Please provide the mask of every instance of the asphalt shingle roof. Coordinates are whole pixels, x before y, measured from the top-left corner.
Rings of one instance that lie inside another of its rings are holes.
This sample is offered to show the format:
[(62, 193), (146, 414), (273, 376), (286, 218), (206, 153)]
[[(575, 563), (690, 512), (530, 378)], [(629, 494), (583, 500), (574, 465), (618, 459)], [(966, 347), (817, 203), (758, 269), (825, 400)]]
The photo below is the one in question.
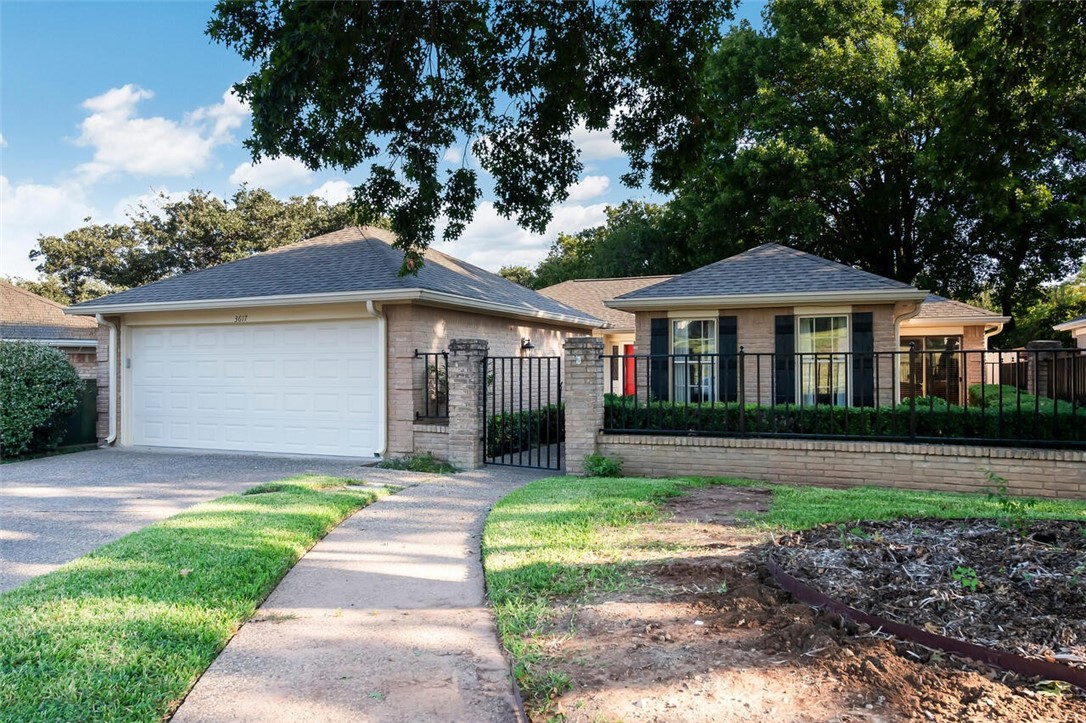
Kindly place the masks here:
[(577, 318), (591, 324), (598, 321), (579, 311), (487, 271), (432, 249), (425, 253), (425, 263), (416, 276), (398, 277), (403, 255), (391, 245), (396, 239), (391, 232), (369, 227), (352, 227), (278, 248), (236, 261), (173, 277), (74, 306), (75, 310), (88, 306), (224, 300), (255, 297), (300, 295), (345, 292), (391, 291), (419, 289), (512, 306), (531, 314), (542, 312)]
[(623, 295), (619, 299), (645, 299), (694, 296), (731, 296), (846, 291), (894, 290), (910, 291), (915, 289), (907, 284), (880, 276), (774, 243), (768, 243), (694, 270), (659, 284)]
[(674, 278), (674, 275), (570, 280), (538, 290), (542, 294), (599, 319), (607, 323), (611, 329), (633, 329), (635, 325), (635, 316), (631, 313), (607, 307), (604, 302), (624, 294)]
[(0, 280), (0, 339), (30, 340), (96, 339), (98, 326), (94, 319), (64, 315), (63, 306), (6, 282)]
[(975, 317), (981, 320), (988, 318), (1003, 318), (1000, 314), (978, 307), (934, 294), (929, 294), (921, 306), (920, 311), (914, 319), (921, 319), (960, 318)]

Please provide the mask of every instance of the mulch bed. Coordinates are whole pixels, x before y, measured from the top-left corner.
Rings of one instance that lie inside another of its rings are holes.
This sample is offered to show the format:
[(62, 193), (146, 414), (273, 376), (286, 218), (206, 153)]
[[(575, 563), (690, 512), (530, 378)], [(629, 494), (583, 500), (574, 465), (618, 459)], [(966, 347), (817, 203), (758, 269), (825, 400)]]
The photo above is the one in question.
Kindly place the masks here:
[(1020, 530), (991, 520), (900, 520), (824, 526), (783, 536), (772, 556), (786, 572), (856, 609), (953, 638), (1021, 655), (1086, 668), (1086, 524), (1067, 521), (1037, 521)]

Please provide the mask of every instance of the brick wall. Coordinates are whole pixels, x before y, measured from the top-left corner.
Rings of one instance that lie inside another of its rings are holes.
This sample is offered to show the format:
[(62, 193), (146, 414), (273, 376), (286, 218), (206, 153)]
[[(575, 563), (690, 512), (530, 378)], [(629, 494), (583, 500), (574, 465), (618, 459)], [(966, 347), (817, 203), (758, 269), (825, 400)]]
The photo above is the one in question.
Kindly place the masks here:
[(523, 337), (532, 339), (534, 356), (561, 356), (566, 337), (586, 334), (586, 330), (543, 323), (529, 323), (503, 317), (410, 304), (395, 304), (382, 307), (387, 323), (388, 357), (388, 440), (387, 453), (391, 456), (400, 456), (414, 452), (434, 451), (428, 448), (437, 441), (430, 435), (416, 437), (415, 411), (422, 408), (422, 397), (425, 388), (422, 374), (423, 362), (414, 358), (414, 352), (436, 352), (448, 350), (451, 339), (483, 339), (488, 342), (489, 354), (495, 356), (519, 356)]
[(982, 469), (990, 470), (1007, 479), (1011, 494), (1053, 498), (1086, 498), (1086, 453), (1082, 451), (843, 441), (838, 442), (777, 439), (742, 439), (598, 434), (597, 442), (600, 453), (623, 460), (623, 474), (642, 476), (668, 476), (685, 475), (734, 477), (792, 484), (809, 484), (835, 487), (869, 485), (907, 489), (958, 492), (980, 492), (988, 483)]

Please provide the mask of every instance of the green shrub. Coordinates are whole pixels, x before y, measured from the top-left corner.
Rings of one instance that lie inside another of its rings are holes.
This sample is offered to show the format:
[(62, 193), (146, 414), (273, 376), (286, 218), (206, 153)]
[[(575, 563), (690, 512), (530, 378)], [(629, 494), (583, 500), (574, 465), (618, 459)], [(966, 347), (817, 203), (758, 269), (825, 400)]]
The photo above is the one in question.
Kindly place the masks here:
[(83, 384), (64, 354), (56, 349), (39, 344), (27, 342), (1, 341), (0, 346), (0, 452), (7, 457), (52, 449), (60, 443), (64, 431), (63, 422), (65, 417), (74, 412), (80, 401)]
[(621, 476), (622, 464), (620, 460), (610, 458), (599, 453), (593, 453), (585, 456), (583, 464), (586, 477), (617, 477)]
[(494, 415), (487, 419), (486, 454), (489, 459), (515, 453), (538, 446), (564, 441), (564, 405), (548, 405), (538, 409)]
[[(610, 398), (605, 400), (605, 429), (612, 431), (690, 433), (726, 436), (742, 433), (755, 436), (769, 434), (790, 435), (911, 438), (914, 413), (910, 399), (893, 407), (850, 407), (778, 405), (770, 406), (745, 405), (745, 418), (740, 426), (740, 406), (737, 402), (694, 405), (659, 402), (640, 404), (629, 398)], [(933, 439), (1000, 439), (1086, 442), (1086, 408), (1071, 409), (1071, 404), (1061, 403), (1057, 412), (1051, 402), (1037, 410), (1032, 406), (1013, 407), (948, 405), (943, 399), (923, 397), (915, 399), (915, 436)]]
[(448, 462), (434, 457), (431, 452), (419, 453), (398, 458), (389, 458), (382, 461), (377, 465), (379, 468), (411, 471), (416, 472), (443, 474), (455, 474), (458, 470)]

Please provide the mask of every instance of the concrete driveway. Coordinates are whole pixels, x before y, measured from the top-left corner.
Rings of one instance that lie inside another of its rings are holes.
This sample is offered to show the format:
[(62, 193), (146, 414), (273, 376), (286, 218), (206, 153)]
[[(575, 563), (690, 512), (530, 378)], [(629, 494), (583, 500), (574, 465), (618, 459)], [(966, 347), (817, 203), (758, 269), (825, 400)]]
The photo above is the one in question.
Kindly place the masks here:
[(204, 501), (242, 491), (259, 483), (305, 473), (358, 477), (365, 473), (365, 460), (263, 456), (216, 453), (103, 449), (0, 465), (0, 592), (6, 591), (117, 538)]

